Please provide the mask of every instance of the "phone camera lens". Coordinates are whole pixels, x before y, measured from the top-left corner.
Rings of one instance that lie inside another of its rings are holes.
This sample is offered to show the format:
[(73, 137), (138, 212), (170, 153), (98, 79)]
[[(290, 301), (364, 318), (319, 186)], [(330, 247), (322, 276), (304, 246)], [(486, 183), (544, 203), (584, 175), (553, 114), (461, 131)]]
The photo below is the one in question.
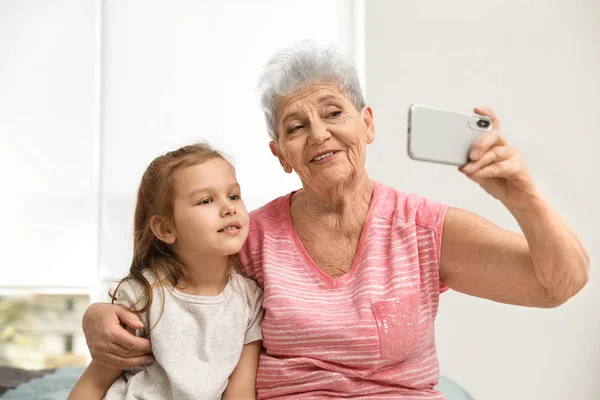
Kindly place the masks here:
[(477, 121), (477, 125), (482, 128), (486, 128), (490, 126), (490, 122), (488, 120), (484, 120), (482, 119)]

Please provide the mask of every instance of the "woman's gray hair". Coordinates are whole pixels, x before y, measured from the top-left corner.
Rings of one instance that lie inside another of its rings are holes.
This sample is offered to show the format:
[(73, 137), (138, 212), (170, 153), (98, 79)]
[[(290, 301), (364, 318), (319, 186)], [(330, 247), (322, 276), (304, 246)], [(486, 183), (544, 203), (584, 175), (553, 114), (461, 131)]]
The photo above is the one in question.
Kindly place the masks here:
[(261, 92), (261, 104), (265, 117), (270, 138), (277, 142), (278, 138), (276, 125), (277, 121), (276, 109), (278, 101), (283, 97), (302, 89), (315, 82), (326, 82), (335, 84), (351, 101), (359, 112), (364, 107), (365, 103), (355, 66), (352, 60), (340, 54), (335, 46), (331, 46), (320, 48), (312, 41), (303, 41), (281, 50), (267, 63), (259, 80), (259, 88)]

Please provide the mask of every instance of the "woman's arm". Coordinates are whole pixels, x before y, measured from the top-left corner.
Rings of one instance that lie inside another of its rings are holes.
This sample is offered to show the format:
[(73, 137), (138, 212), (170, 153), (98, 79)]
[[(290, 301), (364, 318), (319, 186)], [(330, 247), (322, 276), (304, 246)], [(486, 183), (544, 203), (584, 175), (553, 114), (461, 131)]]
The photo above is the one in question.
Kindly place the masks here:
[(118, 369), (103, 366), (95, 361), (93, 361), (86, 369), (72, 390), (67, 400), (99, 400), (103, 399), (106, 393), (111, 386), (119, 377), (122, 372)]
[(83, 329), (92, 358), (107, 368), (128, 369), (153, 362), (152, 352), (150, 340), (133, 335), (122, 326), (125, 325), (133, 329), (143, 329), (143, 324), (136, 314), (119, 305), (102, 303), (93, 303), (85, 312), (82, 322)]
[(516, 219), (524, 235), (507, 231), (472, 213), (450, 207), (444, 220), (441, 255), (440, 278), (443, 283), (460, 292), (501, 302), (526, 306), (553, 307), (563, 303), (579, 291), (588, 280), (589, 258), (579, 238), (553, 208), (544, 200), (516, 149), (506, 142), (499, 131), (499, 121), (490, 109), (475, 109), (478, 113), (490, 116), (494, 122), (494, 129), (477, 140), (470, 153), (471, 162), (460, 169), (490, 194), (502, 202)]
[(256, 399), (256, 377), (259, 357), (262, 346), (262, 341), (255, 341), (244, 345), (240, 359), (236, 367), (230, 377), (228, 385), (223, 395), (223, 400), (231, 400), (235, 399), (244, 400)]
[(444, 222), (440, 275), (441, 281), (456, 291), (504, 303), (536, 307), (554, 307), (563, 303), (579, 291), (586, 283), (589, 263), (587, 256), (576, 237), (551, 209), (543, 204), (518, 218), (525, 236), (504, 230), (490, 222), (468, 211), (452, 208), (448, 209)]

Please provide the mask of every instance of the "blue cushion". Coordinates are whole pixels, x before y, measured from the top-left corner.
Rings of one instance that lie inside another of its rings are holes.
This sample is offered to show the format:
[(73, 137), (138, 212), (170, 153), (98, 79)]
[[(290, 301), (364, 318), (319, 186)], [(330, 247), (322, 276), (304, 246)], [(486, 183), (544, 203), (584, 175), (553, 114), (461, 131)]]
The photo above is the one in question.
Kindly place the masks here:
[(48, 400), (62, 400), (66, 399), (79, 377), (83, 372), (86, 367), (64, 367), (56, 369), (55, 372), (19, 385), (17, 388), (9, 390), (2, 396), (0, 396), (1, 400), (23, 400), (27, 399)]
[(440, 391), (450, 400), (474, 400), (474, 398), (464, 389), (456, 383), (447, 377), (441, 376), (438, 384), (435, 388)]

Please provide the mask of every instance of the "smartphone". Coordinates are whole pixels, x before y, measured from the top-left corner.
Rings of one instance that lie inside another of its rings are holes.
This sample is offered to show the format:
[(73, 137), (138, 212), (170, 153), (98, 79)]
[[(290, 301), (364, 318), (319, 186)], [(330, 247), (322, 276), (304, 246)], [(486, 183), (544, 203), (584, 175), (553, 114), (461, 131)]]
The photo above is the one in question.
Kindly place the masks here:
[(466, 164), (469, 160), (468, 155), (473, 144), (478, 136), (492, 129), (492, 121), (489, 117), (472, 113), (456, 111), (418, 104), (412, 104), (409, 109), (408, 122), (407, 148), (409, 157), (414, 160), (425, 161), (461, 166)]

